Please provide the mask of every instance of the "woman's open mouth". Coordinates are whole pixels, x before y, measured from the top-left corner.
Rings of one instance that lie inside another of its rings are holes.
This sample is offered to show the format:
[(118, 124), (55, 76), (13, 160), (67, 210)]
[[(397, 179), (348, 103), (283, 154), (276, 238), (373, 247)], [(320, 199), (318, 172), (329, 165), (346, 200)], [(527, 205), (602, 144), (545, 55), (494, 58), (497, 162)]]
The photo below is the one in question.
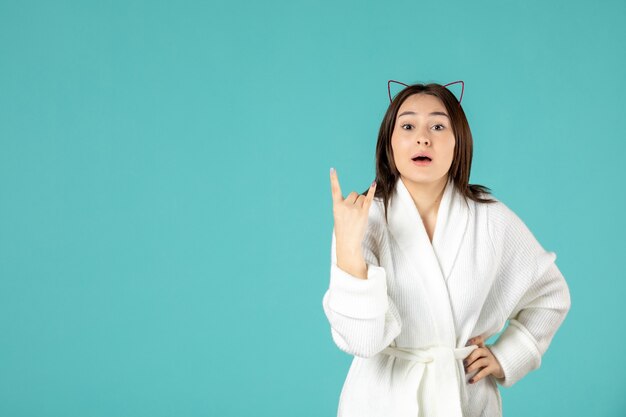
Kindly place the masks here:
[(419, 156), (417, 157), (412, 159), (413, 163), (414, 164), (420, 166), (427, 166), (431, 164), (432, 163), (432, 159), (426, 156)]

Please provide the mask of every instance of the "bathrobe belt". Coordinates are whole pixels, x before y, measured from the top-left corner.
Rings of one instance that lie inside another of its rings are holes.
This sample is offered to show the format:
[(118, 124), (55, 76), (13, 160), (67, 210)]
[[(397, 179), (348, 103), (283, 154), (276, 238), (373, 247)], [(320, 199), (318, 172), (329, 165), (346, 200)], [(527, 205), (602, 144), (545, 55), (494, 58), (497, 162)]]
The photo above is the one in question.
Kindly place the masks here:
[[(461, 395), (466, 402), (465, 383), (460, 381), (465, 375), (462, 359), (466, 358), (478, 345), (471, 345), (461, 348), (453, 348), (445, 346), (435, 346), (427, 348), (415, 348), (388, 346), (381, 352), (396, 357), (424, 364), (426, 370), (415, 375), (420, 375), (420, 381), (415, 381), (419, 391), (424, 392), (430, 397), (426, 401), (435, 403), (429, 409), (435, 411), (436, 416), (457, 417), (462, 417), (461, 402)], [(419, 395), (420, 399), (425, 397)]]

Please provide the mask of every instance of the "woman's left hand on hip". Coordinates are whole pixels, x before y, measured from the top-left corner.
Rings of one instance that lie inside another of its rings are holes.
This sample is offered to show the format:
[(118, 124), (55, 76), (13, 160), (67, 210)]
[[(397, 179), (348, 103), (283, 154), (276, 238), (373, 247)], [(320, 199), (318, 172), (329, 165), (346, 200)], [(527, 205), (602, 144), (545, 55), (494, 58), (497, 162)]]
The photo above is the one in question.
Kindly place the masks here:
[(491, 374), (497, 378), (504, 378), (504, 373), (500, 364), (489, 348), (485, 346), (483, 336), (478, 336), (473, 338), (472, 338), (467, 342), (467, 346), (474, 344), (479, 347), (475, 350), (464, 359), (465, 371), (469, 373), (475, 370), (480, 369), (469, 381), (469, 383), (474, 383)]

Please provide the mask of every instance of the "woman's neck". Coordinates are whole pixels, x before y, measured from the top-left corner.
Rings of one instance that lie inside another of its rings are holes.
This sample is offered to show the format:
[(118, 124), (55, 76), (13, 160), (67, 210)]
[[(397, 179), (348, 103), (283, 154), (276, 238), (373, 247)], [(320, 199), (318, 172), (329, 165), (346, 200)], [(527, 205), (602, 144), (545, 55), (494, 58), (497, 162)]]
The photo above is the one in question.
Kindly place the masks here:
[(443, 176), (440, 180), (429, 183), (419, 183), (408, 180), (403, 177), (403, 181), (413, 200), (422, 218), (432, 216), (436, 216), (447, 182), (447, 176)]

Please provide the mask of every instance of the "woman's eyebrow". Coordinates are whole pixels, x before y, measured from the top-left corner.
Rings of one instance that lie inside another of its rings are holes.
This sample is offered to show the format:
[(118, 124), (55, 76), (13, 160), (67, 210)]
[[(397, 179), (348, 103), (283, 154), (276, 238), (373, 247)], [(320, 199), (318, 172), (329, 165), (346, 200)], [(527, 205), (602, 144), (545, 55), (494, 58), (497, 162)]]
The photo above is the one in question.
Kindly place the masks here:
[[(415, 115), (418, 113), (411, 111), (405, 111), (398, 116), (398, 118), (404, 115), (408, 115), (410, 114)], [(446, 113), (442, 112), (431, 112), (430, 115), (441, 115), (449, 118), (449, 117)]]

